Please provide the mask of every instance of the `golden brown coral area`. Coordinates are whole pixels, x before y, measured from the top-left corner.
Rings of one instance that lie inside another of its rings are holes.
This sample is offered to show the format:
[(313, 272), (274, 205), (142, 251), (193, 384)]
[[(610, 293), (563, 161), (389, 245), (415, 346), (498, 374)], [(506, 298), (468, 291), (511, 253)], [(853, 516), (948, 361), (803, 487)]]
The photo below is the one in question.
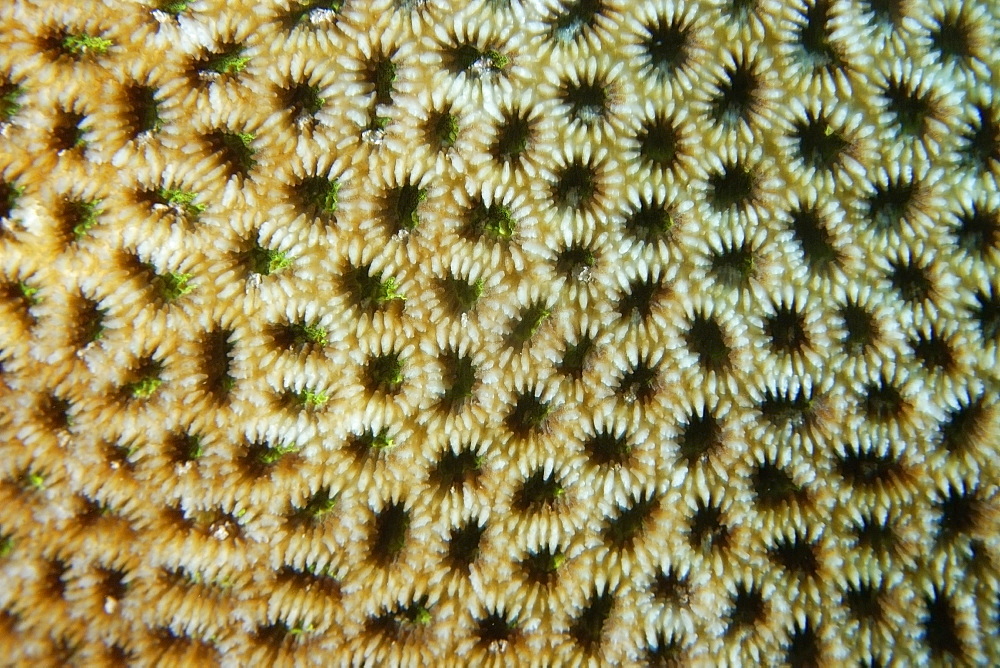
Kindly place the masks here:
[(1000, 54), (996, 3), (949, 0), (759, 0), (189, 1), (78, 3), (17, 0), (0, 10), (0, 538), (0, 656), (19, 664), (370, 664), (789, 663), (795, 665), (985, 663), (1000, 661), (998, 346), (1000, 342)]

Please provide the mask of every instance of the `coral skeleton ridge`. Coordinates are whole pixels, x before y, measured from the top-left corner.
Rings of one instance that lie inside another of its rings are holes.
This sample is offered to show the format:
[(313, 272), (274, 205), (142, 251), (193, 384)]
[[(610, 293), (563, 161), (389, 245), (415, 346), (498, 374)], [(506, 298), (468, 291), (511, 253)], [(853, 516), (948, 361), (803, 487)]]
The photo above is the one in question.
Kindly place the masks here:
[(0, 662), (42, 665), (992, 665), (1000, 658), (1000, 4), (980, 0), (83, 0), (12, 0), (0, 13)]

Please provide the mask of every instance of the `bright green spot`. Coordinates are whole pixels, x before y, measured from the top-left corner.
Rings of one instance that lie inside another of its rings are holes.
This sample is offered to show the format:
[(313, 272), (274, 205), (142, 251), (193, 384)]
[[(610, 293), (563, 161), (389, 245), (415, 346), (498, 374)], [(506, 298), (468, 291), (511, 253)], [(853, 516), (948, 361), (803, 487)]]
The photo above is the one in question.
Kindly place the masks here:
[(267, 276), (291, 265), (291, 261), (284, 252), (264, 248), (256, 244), (250, 253), (251, 272)]
[(504, 239), (510, 239), (515, 232), (516, 226), (511, 210), (505, 206), (499, 204), (488, 207), (481, 205), (474, 210), (472, 220), (472, 226), (474, 230), (484, 230), (496, 237)]
[(324, 346), (328, 343), (328, 333), (326, 329), (317, 325), (313, 326), (297, 323), (290, 326), (291, 333), (294, 341), (299, 344), (309, 343)]
[(398, 361), (394, 361), (391, 366), (385, 367), (386, 373), (381, 376), (384, 383), (389, 384), (397, 384), (401, 383), (403, 379), (402, 370), (402, 362)]
[(538, 579), (547, 580), (565, 563), (566, 559), (565, 555), (558, 551), (552, 552), (547, 549), (538, 553), (529, 555), (524, 563), (532, 574)]
[(304, 568), (303, 571), (318, 577), (334, 577), (334, 574), (332, 570), (332, 566), (329, 564), (321, 567), (318, 563), (307, 563)]
[(329, 399), (328, 395), (321, 391), (306, 390), (294, 394), (296, 401), (302, 406), (308, 408), (316, 408), (321, 407), (327, 403)]
[(35, 490), (40, 491), (45, 489), (45, 475), (38, 473), (30, 473), (26, 475), (25, 480), (29, 487)]
[(112, 40), (97, 37), (84, 34), (78, 35), (69, 35), (64, 38), (62, 42), (62, 46), (66, 51), (75, 56), (82, 56), (89, 52), (99, 55), (104, 55), (109, 47), (113, 44)]
[(418, 208), (420, 203), (426, 201), (428, 193), (426, 189), (413, 185), (406, 185), (397, 189), (397, 196), (395, 210), (397, 226), (401, 229), (411, 231), (417, 228), (420, 222)]
[(304, 625), (292, 627), (288, 629), (288, 635), (294, 636), (303, 634), (315, 630), (315, 627), (311, 624), (307, 624), (309, 625)]
[(89, 230), (97, 224), (97, 220), (99, 216), (103, 211), (100, 206), (103, 200), (95, 200), (88, 202), (71, 202), (68, 208), (74, 224), (71, 230), (75, 240), (79, 240), (84, 236), (88, 234)]
[(318, 519), (331, 512), (336, 504), (336, 499), (325, 499), (322, 503), (311, 504), (306, 510), (311, 517)]
[(523, 343), (530, 339), (537, 331), (542, 324), (551, 314), (551, 310), (541, 304), (534, 304), (524, 311), (520, 320), (511, 333), (511, 339), (516, 342)]
[(29, 286), (27, 283), (22, 281), (18, 283), (18, 289), (24, 301), (30, 306), (34, 306), (41, 303), (42, 299), (38, 294), (39, 292), (39, 288)]
[(146, 399), (153, 395), (163, 382), (160, 378), (151, 377), (145, 378), (130, 384), (126, 387), (129, 393), (134, 399)]
[(158, 6), (159, 10), (172, 15), (176, 16), (188, 9), (189, 0), (161, 0)]
[(459, 128), (458, 120), (454, 115), (445, 113), (439, 116), (436, 121), (434, 127), (434, 132), (441, 147), (444, 148), (450, 148), (454, 146), (458, 138)]
[(373, 298), (376, 304), (380, 306), (392, 301), (405, 301), (406, 299), (399, 290), (399, 286), (396, 281), (396, 279), (391, 276), (383, 281), (377, 280), (381, 277), (381, 273), (374, 277), (376, 282), (375, 291)]
[(481, 278), (473, 283), (466, 283), (463, 289), (460, 288), (458, 298), (460, 303), (467, 309), (472, 308), (483, 294), (485, 287), (485, 282)]
[(370, 273), (370, 267), (362, 267), (353, 271), (351, 277), (352, 289), (360, 305), (364, 307), (372, 305), (383, 306), (392, 301), (405, 301), (405, 296), (399, 292), (399, 286), (397, 281), (393, 276), (382, 281), (382, 272)]
[(376, 434), (369, 431), (362, 435), (359, 439), (361, 445), (374, 450), (388, 450), (395, 446), (393, 438), (389, 436), (388, 429), (384, 428)]
[(193, 286), (187, 284), (193, 274), (186, 274), (172, 272), (157, 277), (160, 285), (161, 294), (166, 301), (173, 301), (184, 295), (188, 294), (193, 290)]
[(336, 505), (337, 497), (336, 493), (332, 495), (327, 491), (321, 491), (312, 497), (305, 507), (300, 510), (301, 514), (315, 520), (321, 519), (333, 511)]
[(234, 515), (234, 519), (239, 519), (246, 515), (248, 509), (244, 508), (237, 511)]
[(176, 189), (159, 188), (154, 195), (164, 204), (181, 210), (190, 217), (194, 217), (203, 212), (207, 209), (207, 204), (194, 204), (197, 194), (192, 192)]
[(495, 70), (501, 70), (507, 67), (510, 62), (510, 58), (504, 54), (494, 49), (491, 49), (483, 53), (481, 61), (485, 60), (489, 67)]
[(137, 445), (126, 446), (122, 445), (117, 445), (113, 447), (113, 449), (118, 457), (123, 460), (127, 460), (135, 454), (139, 449)]
[(398, 285), (395, 278), (390, 277), (379, 284), (376, 292), (375, 299), (376, 303), (381, 304), (395, 300), (405, 300), (405, 298), (398, 290)]
[(425, 626), (429, 624), (433, 619), (433, 617), (427, 608), (419, 604), (411, 614), (411, 621), (415, 624)]
[(331, 180), (321, 176), (314, 176), (304, 179), (298, 186), (299, 195), (303, 203), (323, 214), (332, 214), (336, 212), (339, 206), (338, 195), (341, 184), (336, 178)]
[(297, 452), (300, 448), (294, 443), (284, 445), (283, 443), (276, 446), (266, 446), (258, 456), (258, 460), (261, 464), (271, 466), (281, 459), (285, 455)]
[(482, 51), (470, 44), (464, 44), (453, 52), (454, 64), (459, 71), (465, 71), (472, 70), (475, 74), (493, 73), (500, 72), (510, 64), (511, 60), (508, 56), (495, 49), (490, 49)]
[[(209, 57), (204, 63), (202, 71), (214, 72), (221, 75), (239, 74), (244, 69), (251, 58), (247, 56), (242, 55), (245, 51), (244, 47), (238, 46), (219, 54), (215, 54)], [(251, 140), (254, 137), (250, 135)]]
[(186, 455), (188, 459), (193, 460), (201, 458), (204, 453), (204, 447), (202, 441), (202, 437), (199, 435), (191, 435), (186, 438)]
[(24, 92), (23, 88), (19, 86), (11, 84), (0, 85), (0, 122), (6, 122), (21, 110), (22, 106), (19, 101)]

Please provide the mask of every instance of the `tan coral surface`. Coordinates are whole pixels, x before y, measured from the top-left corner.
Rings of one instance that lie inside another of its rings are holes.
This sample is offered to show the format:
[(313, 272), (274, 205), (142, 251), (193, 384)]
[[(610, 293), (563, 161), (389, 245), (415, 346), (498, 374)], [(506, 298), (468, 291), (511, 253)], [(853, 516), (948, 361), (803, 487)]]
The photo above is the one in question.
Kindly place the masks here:
[(14, 665), (529, 664), (863, 665), (984, 664), (1000, 662), (1000, 407), (1000, 63), (998, 3), (970, 0), (404, 0), (12, 1), (0, 8), (0, 660)]

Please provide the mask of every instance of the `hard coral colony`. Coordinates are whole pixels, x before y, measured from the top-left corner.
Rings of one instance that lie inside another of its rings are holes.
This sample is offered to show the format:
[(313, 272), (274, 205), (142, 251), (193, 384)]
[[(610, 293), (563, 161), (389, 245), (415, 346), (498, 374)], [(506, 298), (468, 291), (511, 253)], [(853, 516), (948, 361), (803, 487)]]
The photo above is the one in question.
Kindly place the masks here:
[(980, 665), (1000, 662), (998, 347), (1000, 343), (1000, 4), (980, 0), (333, 0), (68, 2), (15, 0), (0, 8), (0, 333), (0, 656), (19, 665), (367, 664)]

